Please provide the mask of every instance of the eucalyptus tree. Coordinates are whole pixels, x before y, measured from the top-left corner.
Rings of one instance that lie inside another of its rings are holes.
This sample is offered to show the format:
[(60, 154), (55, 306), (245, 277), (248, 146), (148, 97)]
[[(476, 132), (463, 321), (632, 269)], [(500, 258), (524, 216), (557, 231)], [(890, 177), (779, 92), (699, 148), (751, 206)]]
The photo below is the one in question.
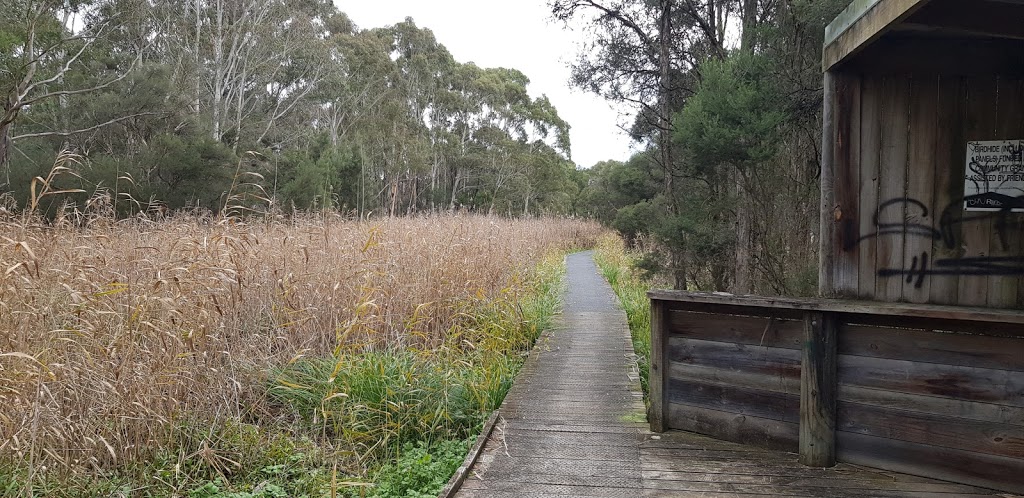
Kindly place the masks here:
[[(845, 5), (845, 0), (799, 0), (780, 2), (761, 0), (665, 0), (638, 2), (611, 0), (552, 0), (551, 7), (556, 18), (589, 21), (590, 39), (573, 68), (573, 83), (613, 100), (634, 104), (639, 116), (632, 130), (637, 138), (650, 140), (662, 167), (661, 194), (619, 207), (594, 207), (601, 213), (618, 210), (614, 223), (629, 232), (654, 234), (671, 249), (677, 287), (692, 283), (721, 290), (785, 293), (811, 288), (796, 277), (814, 257), (810, 236), (816, 228), (811, 221), (791, 213), (815, 204), (814, 172), (820, 128), (817, 122), (821, 102), (819, 58), (823, 26)], [(602, 184), (615, 184), (602, 178), (621, 168), (605, 168), (592, 175)], [(668, 212), (670, 216), (650, 216), (654, 207)]]
[(681, 109), (687, 97), (692, 94), (696, 68), (705, 57), (720, 57), (723, 53), (729, 15), (736, 3), (731, 0), (657, 0), (638, 2), (623, 0), (554, 0), (550, 3), (554, 17), (566, 22), (589, 22), (589, 39), (572, 68), (572, 80), (575, 85), (617, 102), (630, 104), (636, 108), (638, 117), (633, 129), (636, 138), (655, 140), (662, 172), (664, 201), (668, 209), (667, 217), (652, 223), (651, 231), (657, 232), (670, 254), (670, 264), (676, 287), (685, 288), (687, 283), (686, 234), (680, 221), (679, 189), (674, 184), (682, 174), (672, 139), (672, 115)]
[(217, 210), (237, 173), (264, 173), (263, 188), (300, 209), (348, 208), (397, 214), (457, 207), (520, 214), (571, 208), (577, 186), (569, 156), (568, 127), (547, 97), (531, 98), (527, 76), (512, 68), (483, 68), (456, 61), (431, 31), (408, 19), (393, 26), (361, 30), (328, 0), (11, 0), (12, 8), (0, 11), (0, 89), (4, 94), (4, 111), (0, 118), (0, 152), (6, 160), (12, 139), (18, 140), (23, 156), (16, 177), (0, 183), (26, 183), (64, 147), (80, 154), (84, 168), (77, 174), (83, 188), (108, 189), (130, 209), (145, 209), (145, 199), (158, 199), (170, 208), (197, 206)]
[[(19, 136), (12, 133), (15, 125), (40, 106), (54, 102), (65, 107), (70, 99), (103, 90), (126, 78), (141, 58), (145, 39), (130, 40), (123, 46), (124, 52), (111, 55), (100, 61), (96, 58), (95, 47), (116, 28), (118, 20), (91, 15), (104, 6), (105, 2), (98, 0), (11, 0), (0, 12), (0, 91), (3, 95), (3, 107), (0, 116), (0, 163), (8, 164), (12, 143), (19, 139), (40, 136), (66, 136), (99, 129), (132, 116), (119, 116), (78, 129), (71, 129), (61, 124), (40, 128)], [(90, 78), (69, 78), (76, 72), (90, 73)]]
[(309, 97), (326, 75), (330, 61), (326, 21), (335, 11), (330, 3), (322, 1), (272, 0), (191, 0), (185, 1), (153, 0), (154, 22), (157, 26), (156, 41), (162, 51), (163, 60), (172, 67), (172, 80), (189, 95), (193, 113), (202, 118), (212, 139), (226, 143), (237, 150), (241, 144), (252, 147), (265, 142), (277, 124), (309, 103)]

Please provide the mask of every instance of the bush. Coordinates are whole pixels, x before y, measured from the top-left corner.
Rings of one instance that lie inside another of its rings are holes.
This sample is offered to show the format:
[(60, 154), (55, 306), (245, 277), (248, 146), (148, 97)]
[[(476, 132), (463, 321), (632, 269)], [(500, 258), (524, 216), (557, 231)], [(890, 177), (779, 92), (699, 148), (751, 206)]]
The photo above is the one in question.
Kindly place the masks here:
[(464, 460), (472, 439), (442, 441), (431, 446), (421, 441), (414, 444), (406, 444), (403, 448), (403, 452), (396, 462), (382, 467), (376, 478), (377, 486), (370, 495), (375, 498), (435, 498)]

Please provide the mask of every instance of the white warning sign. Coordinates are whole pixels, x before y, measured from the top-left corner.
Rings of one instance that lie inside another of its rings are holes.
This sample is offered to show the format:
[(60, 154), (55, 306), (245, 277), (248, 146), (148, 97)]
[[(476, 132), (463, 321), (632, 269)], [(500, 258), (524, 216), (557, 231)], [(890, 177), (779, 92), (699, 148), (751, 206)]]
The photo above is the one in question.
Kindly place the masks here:
[(997, 211), (1001, 210), (1024, 211), (1024, 139), (1019, 140), (977, 141), (967, 142), (964, 209), (968, 211)]

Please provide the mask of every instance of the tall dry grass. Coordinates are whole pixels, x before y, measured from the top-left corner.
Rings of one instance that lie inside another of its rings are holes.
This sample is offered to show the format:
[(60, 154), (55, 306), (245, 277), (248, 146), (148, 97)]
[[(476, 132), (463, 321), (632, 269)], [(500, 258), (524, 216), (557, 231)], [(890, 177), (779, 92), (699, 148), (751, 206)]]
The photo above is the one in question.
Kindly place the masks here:
[(56, 469), (86, 472), (108, 469), (146, 456), (170, 437), (169, 432), (181, 419), (222, 420), (253, 418), (266, 410), (267, 372), (303, 357), (337, 357), (340, 352), (388, 348), (423, 349), (459, 343), (474, 304), (498, 298), (514, 302), (530, 270), (549, 252), (591, 246), (601, 229), (594, 224), (564, 220), (513, 220), (476, 216), (435, 216), (363, 222), (312, 216), (288, 221), (242, 223), (235, 219), (176, 218), (163, 221), (92, 219), (85, 228), (62, 223), (47, 224), (11, 218), (0, 221), (0, 455), (32, 475)]

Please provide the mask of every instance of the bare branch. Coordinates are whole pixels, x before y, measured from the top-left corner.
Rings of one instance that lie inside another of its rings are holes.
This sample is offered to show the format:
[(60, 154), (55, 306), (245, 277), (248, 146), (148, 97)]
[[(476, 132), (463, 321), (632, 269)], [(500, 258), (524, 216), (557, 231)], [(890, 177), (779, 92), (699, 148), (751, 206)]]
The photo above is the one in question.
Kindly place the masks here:
[(653, 53), (655, 45), (654, 41), (650, 37), (639, 25), (635, 20), (624, 14), (618, 9), (612, 9), (593, 0), (586, 0), (577, 2), (570, 6), (566, 9), (573, 13), (578, 7), (587, 7), (592, 8), (601, 12), (608, 17), (614, 19), (635, 33), (643, 42), (649, 51)]
[(143, 112), (111, 119), (103, 123), (86, 128), (70, 131), (55, 131), (32, 133), (20, 135), (12, 137), (12, 141), (28, 138), (49, 137), (53, 136), (64, 137), (90, 132), (114, 124), (130, 119), (143, 116), (156, 115), (162, 114), (155, 112)]
[[(127, 78), (141, 60), (143, 55), (144, 50), (140, 50), (136, 57), (128, 68), (116, 77), (103, 83), (92, 87), (74, 90), (64, 90), (45, 93), (32, 98), (22, 100), (18, 107), (23, 107), (47, 99), (59, 96), (66, 96), (92, 92), (104, 89)], [(51, 81), (52, 79), (45, 81)]]
[[(29, 84), (23, 89), (17, 100), (22, 103), (19, 105), (24, 106), (27, 102), (25, 100), (30, 93), (40, 86), (49, 84), (60, 80), (70, 69), (70, 68), (81, 56), (98, 38), (103, 29), (102, 26), (97, 34), (86, 41), (73, 56), (69, 57), (65, 63), (52, 77)], [(33, 69), (37, 63), (33, 63), (32, 65)], [(38, 98), (32, 101), (38, 101)]]

